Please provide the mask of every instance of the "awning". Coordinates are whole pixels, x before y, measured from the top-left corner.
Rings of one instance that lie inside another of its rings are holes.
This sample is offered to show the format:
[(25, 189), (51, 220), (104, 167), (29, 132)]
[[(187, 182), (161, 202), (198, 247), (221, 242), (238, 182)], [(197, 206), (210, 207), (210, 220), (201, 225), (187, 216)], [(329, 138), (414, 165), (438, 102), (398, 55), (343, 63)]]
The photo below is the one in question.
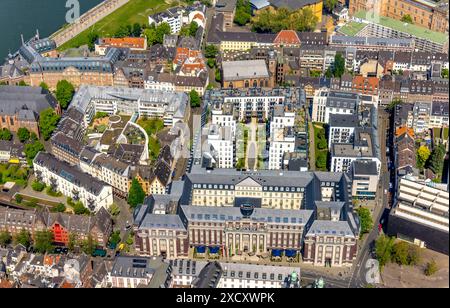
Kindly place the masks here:
[(297, 255), (297, 251), (295, 250), (285, 250), (285, 256), (288, 257), (295, 257)]
[(206, 246), (197, 246), (196, 248), (196, 252), (199, 253), (205, 253), (206, 251)]
[(218, 246), (213, 246), (211, 247), (210, 245), (209, 250), (209, 252), (212, 254), (217, 254), (219, 251), (220, 247)]
[(272, 249), (272, 256), (276, 257), (280, 257), (282, 253), (282, 250), (280, 249)]

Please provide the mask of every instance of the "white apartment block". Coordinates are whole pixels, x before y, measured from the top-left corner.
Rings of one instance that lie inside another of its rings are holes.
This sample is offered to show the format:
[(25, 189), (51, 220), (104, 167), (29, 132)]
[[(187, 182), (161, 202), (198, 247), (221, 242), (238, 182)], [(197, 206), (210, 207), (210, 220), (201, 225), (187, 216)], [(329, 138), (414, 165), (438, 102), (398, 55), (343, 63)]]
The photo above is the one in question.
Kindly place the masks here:
[(270, 134), (272, 135), (275, 129), (283, 129), (287, 127), (293, 127), (295, 124), (295, 112), (290, 110), (285, 110), (285, 106), (275, 106), (273, 107), (272, 118), (270, 124)]
[(283, 164), (283, 157), (285, 153), (294, 152), (295, 148), (295, 138), (294, 133), (292, 129), (287, 127), (287, 128), (275, 128), (271, 137), (269, 152), (269, 170), (278, 170), (282, 168)]
[(351, 143), (353, 139), (355, 129), (358, 125), (358, 119), (357, 115), (332, 115), (330, 118), (329, 127), (328, 148), (330, 149), (332, 144), (337, 143)]
[(325, 121), (325, 115), (326, 105), (328, 90), (326, 89), (318, 89), (320, 90), (316, 90), (313, 98), (312, 119), (313, 122), (319, 122), (324, 123)]
[(79, 200), (90, 210), (94, 212), (98, 211), (102, 207), (108, 209), (113, 202), (113, 192), (111, 186), (94, 178), (90, 175), (82, 172), (75, 167), (71, 166), (65, 162), (59, 160), (50, 154), (41, 152), (35, 158), (33, 164), (34, 172), (38, 180), (53, 188), (53, 190), (61, 192), (62, 194), (75, 200)]
[(207, 136), (207, 140), (208, 148), (209, 152), (214, 159), (217, 167), (220, 168), (234, 168), (234, 136), (231, 127), (227, 126), (220, 127), (216, 125), (212, 125), (208, 128), (204, 128), (208, 131)]
[(167, 92), (162, 90), (140, 89), (135, 88), (113, 87), (81, 86), (79, 90), (75, 95), (70, 106), (85, 114), (84, 120), (86, 127), (90, 124), (96, 112), (105, 112), (111, 115), (121, 113), (132, 115), (137, 114), (140, 116), (155, 117), (163, 119), (166, 126), (172, 126), (181, 121), (183, 121), (188, 111), (188, 96), (184, 93)]
[(171, 32), (171, 34), (175, 34), (180, 32), (181, 28), (183, 25), (183, 10), (179, 8), (172, 8), (163, 12), (153, 15), (149, 16), (148, 19), (149, 25), (155, 24), (157, 26), (161, 25), (162, 23), (166, 23), (170, 26)]
[(220, 109), (213, 109), (211, 112), (211, 123), (220, 127), (230, 127), (232, 135), (235, 136), (236, 130), (236, 122), (232, 113), (225, 112), (222, 108)]

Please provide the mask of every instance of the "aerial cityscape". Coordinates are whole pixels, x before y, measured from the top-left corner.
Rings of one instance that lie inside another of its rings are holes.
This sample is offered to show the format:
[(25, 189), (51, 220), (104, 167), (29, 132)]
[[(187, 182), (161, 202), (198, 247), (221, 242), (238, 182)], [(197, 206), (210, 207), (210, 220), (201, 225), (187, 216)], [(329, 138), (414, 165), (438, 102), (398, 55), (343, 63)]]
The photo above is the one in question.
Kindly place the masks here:
[[(41, 35), (38, 24), (33, 25), (33, 37), (17, 34), (18, 48), (0, 56), (0, 288), (230, 288), (234, 289), (351, 288), (449, 288), (449, 0), (98, 0), (80, 13), (79, 0), (65, 0), (65, 24), (51, 35)], [(181, 299), (176, 301), (208, 304), (209, 296)]]

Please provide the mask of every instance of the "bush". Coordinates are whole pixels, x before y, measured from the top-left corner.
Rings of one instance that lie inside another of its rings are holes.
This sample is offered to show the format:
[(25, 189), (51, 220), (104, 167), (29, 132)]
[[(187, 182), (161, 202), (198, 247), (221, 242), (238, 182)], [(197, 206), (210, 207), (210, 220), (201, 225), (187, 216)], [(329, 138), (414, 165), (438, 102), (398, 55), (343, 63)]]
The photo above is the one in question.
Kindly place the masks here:
[(73, 206), (74, 213), (77, 215), (86, 215), (90, 214), (90, 211), (85, 207), (81, 201), (77, 201)]
[(18, 194), (16, 194), (15, 199), (15, 200), (18, 204), (22, 203), (23, 199), (22, 195)]
[(434, 259), (427, 263), (427, 264), (424, 272), (426, 276), (431, 276), (435, 274), (438, 270), (438, 268), (437, 264)]
[(37, 180), (33, 181), (33, 182), (31, 186), (34, 191), (42, 192), (46, 187), (46, 184), (38, 181)]
[(47, 195), (54, 197), (58, 197), (62, 196), (62, 193), (58, 191), (55, 191), (51, 188), (53, 187), (48, 186), (50, 187), (47, 187), (46, 191)]
[(64, 212), (66, 211), (66, 207), (63, 203), (59, 203), (58, 205), (52, 208), (52, 211), (55, 212)]
[(327, 162), (327, 152), (320, 152), (318, 156), (316, 162), (316, 167), (320, 169), (322, 169), (326, 168)]

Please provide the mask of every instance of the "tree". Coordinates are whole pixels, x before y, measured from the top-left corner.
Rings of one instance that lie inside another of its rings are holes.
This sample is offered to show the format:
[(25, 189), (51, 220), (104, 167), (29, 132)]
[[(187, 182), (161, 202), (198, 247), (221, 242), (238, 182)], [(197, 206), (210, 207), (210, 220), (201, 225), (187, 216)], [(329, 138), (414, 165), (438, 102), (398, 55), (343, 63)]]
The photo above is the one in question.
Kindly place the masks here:
[(120, 210), (119, 206), (115, 203), (113, 203), (109, 208), (109, 212), (112, 216), (116, 216), (120, 214)]
[(435, 274), (438, 270), (438, 267), (436, 262), (433, 258), (431, 261), (427, 263), (426, 267), (424, 272), (426, 276), (431, 276)]
[(43, 89), (45, 90), (49, 90), (49, 89), (48, 85), (44, 82), (41, 82), (39, 86)]
[(23, 80), (21, 80), (18, 84), (18, 86), (27, 86), (26, 82)]
[(47, 108), (40, 113), (39, 124), (39, 128), (44, 140), (48, 140), (55, 129), (59, 121), (60, 117), (52, 108)]
[(209, 59), (215, 58), (216, 57), (218, 52), (218, 48), (214, 45), (207, 45), (205, 48), (205, 57)]
[(21, 244), (27, 248), (31, 245), (31, 236), (29, 232), (24, 229), (23, 229), (15, 236), (14, 241), (17, 244)]
[(81, 201), (79, 201), (75, 203), (71, 203), (73, 204), (72, 206), (75, 214), (78, 215), (82, 215), (89, 214), (90, 212), (83, 204)]
[(53, 207), (53, 212), (60, 212), (62, 213), (66, 211), (66, 206), (62, 203), (58, 203), (57, 206)]
[(377, 259), (379, 263), (380, 267), (382, 267), (389, 263), (391, 260), (392, 253), (394, 242), (394, 238), (389, 237), (385, 235), (382, 235), (376, 240), (375, 245), (375, 250)]
[(327, 148), (327, 141), (324, 139), (322, 138), (318, 140), (318, 144), (317, 146), (319, 150), (322, 150)]
[(420, 248), (415, 245), (407, 244), (409, 245), (408, 254), (408, 265), (414, 266), (419, 264), (421, 259), (420, 250)]
[(441, 72), (441, 74), (442, 78), (449, 79), (449, 69), (445, 68), (443, 68)]
[(431, 154), (431, 152), (427, 146), (423, 145), (419, 147), (419, 148), (417, 151), (417, 164), (418, 168), (422, 170), (424, 168), (425, 164), (428, 160)]
[(408, 255), (409, 247), (408, 243), (401, 241), (399, 242), (394, 244), (392, 252), (392, 261), (395, 262), (400, 265), (408, 265)]
[(372, 216), (370, 212), (367, 208), (360, 207), (355, 210), (359, 217), (361, 229), (361, 234), (369, 233), (372, 229), (373, 227), (373, 221)]
[(88, 255), (92, 255), (96, 248), (97, 244), (94, 240), (91, 234), (89, 234), (86, 240), (82, 241), (81, 246), (82, 251), (86, 254)]
[(316, 166), (317, 168), (322, 169), (326, 168), (327, 162), (327, 153), (325, 152), (320, 152), (316, 160)]
[(0, 132), (0, 140), (3, 140), (10, 141), (12, 138), (13, 137), (11, 132), (6, 128), (3, 128)]
[(250, 1), (246, 0), (238, 0), (236, 4), (236, 11), (234, 21), (237, 25), (243, 26), (250, 22), (252, 13), (252, 9), (251, 6)]
[(16, 193), (15, 198), (16, 203), (21, 204), (21, 203), (23, 200), (23, 199), (22, 195), (18, 194), (17, 195)]
[(17, 132), (17, 135), (19, 139), (19, 141), (23, 143), (24, 142), (30, 139), (30, 133), (28, 129), (23, 127), (20, 127)]
[(442, 174), (443, 166), (444, 166), (445, 146), (442, 144), (437, 144), (434, 148), (431, 154), (427, 163), (428, 166), (435, 174), (440, 175)]
[(145, 198), (145, 193), (141, 186), (139, 182), (135, 177), (132, 181), (128, 197), (128, 204), (134, 209), (137, 205), (142, 204)]
[(95, 49), (95, 43), (98, 39), (99, 38), (99, 34), (96, 32), (90, 32), (88, 35), (88, 44), (87, 44), (90, 51), (94, 51)]
[(162, 44), (164, 39), (164, 35), (170, 35), (171, 33), (171, 29), (169, 24), (164, 22), (165, 23), (162, 23), (158, 26), (156, 28), (156, 42), (160, 44)]
[(11, 234), (7, 231), (3, 231), (1, 232), (0, 233), (0, 246), (5, 246), (11, 243), (12, 239), (12, 238)]
[(146, 38), (147, 38), (147, 42), (148, 46), (154, 46), (152, 45), (156, 44), (156, 32), (155, 28), (148, 28), (144, 30), (143, 29), (143, 33)]
[(42, 253), (48, 253), (52, 251), (53, 251), (53, 233), (49, 230), (44, 230), (42, 231), (36, 231), (34, 236), (35, 240), (34, 242), (34, 246), (37, 252)]
[(207, 60), (207, 64), (210, 68), (214, 68), (216, 64), (216, 60), (214, 58), (210, 58)]
[(66, 80), (61, 80), (57, 82), (56, 93), (56, 97), (62, 108), (65, 109), (67, 108), (69, 104), (72, 99), (75, 92), (74, 86), (68, 81)]
[(325, 0), (323, 4), (324, 6), (327, 10), (327, 11), (331, 13), (336, 6), (338, 1), (336, 0)]
[(38, 138), (35, 132), (31, 132), (30, 135), (30, 140), (33, 142), (38, 140)]
[(121, 38), (129, 36), (131, 34), (131, 30), (129, 26), (125, 25), (121, 25), (118, 30), (117, 30), (113, 36), (117, 38)]
[(46, 184), (41, 182), (37, 180), (33, 181), (33, 182), (31, 186), (34, 191), (42, 192), (45, 189), (46, 185)]
[(396, 98), (391, 101), (387, 107), (388, 110), (390, 111), (394, 110), (397, 105), (402, 104), (402, 101), (401, 100)]
[(196, 107), (200, 107), (201, 101), (199, 94), (193, 88), (190, 93), (190, 99), (191, 107), (195, 108)]
[(31, 165), (33, 160), (40, 151), (44, 151), (44, 146), (41, 142), (37, 141), (34, 141), (36, 142), (26, 144), (24, 148), (24, 152), (28, 161), (29, 165)]
[(140, 36), (142, 32), (142, 28), (140, 24), (138, 23), (134, 23), (133, 26), (131, 35), (135, 37), (139, 37)]
[(339, 78), (344, 74), (345, 70), (345, 60), (341, 53), (337, 53), (335, 56), (333, 68), (333, 73), (334, 77), (338, 77)]
[(406, 14), (402, 16), (401, 21), (406, 23), (413, 24), (413, 20), (411, 16), (408, 14)]
[(69, 250), (70, 251), (74, 251), (74, 249), (77, 244), (77, 239), (78, 237), (76, 233), (69, 233), (69, 237), (67, 247)]

